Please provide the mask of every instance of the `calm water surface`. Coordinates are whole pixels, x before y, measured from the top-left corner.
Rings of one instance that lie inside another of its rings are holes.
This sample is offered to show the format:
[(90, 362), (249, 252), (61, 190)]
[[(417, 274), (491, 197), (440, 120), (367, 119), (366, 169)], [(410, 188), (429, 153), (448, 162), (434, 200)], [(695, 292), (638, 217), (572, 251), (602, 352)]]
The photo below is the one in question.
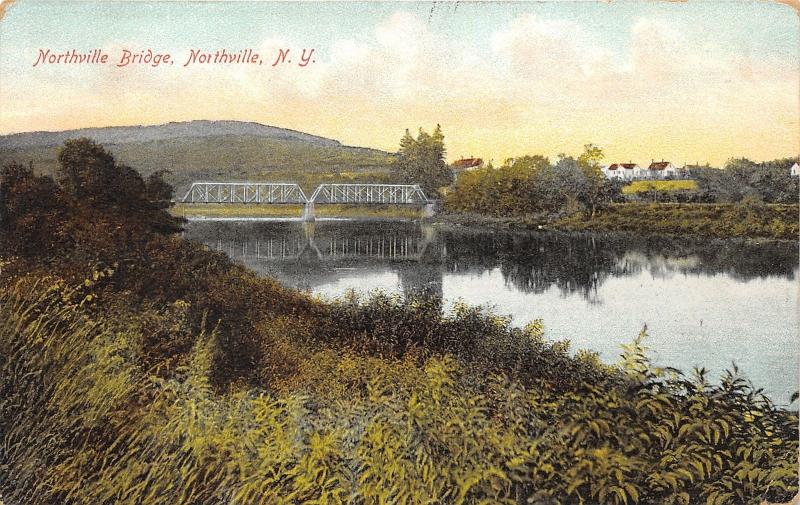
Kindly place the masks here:
[(416, 223), (361, 222), (194, 222), (188, 224), (185, 236), (224, 252), (262, 275), (274, 276), (286, 284), (327, 297), (336, 297), (351, 289), (365, 293), (377, 289), (404, 295), (422, 289), (439, 293), (449, 304), (458, 300), (492, 307), (496, 313), (511, 315), (514, 324), (523, 325), (533, 319), (543, 318), (549, 339), (569, 339), (574, 347), (596, 350), (607, 363), (617, 361), (621, 344), (630, 342), (645, 324), (653, 361), (689, 371), (696, 366), (705, 366), (716, 377), (733, 363), (758, 387), (763, 387), (778, 404), (785, 404), (798, 383), (800, 356), (798, 330), (798, 253), (796, 245), (718, 243), (665, 239), (629, 239), (549, 233), (510, 233), (445, 229)]

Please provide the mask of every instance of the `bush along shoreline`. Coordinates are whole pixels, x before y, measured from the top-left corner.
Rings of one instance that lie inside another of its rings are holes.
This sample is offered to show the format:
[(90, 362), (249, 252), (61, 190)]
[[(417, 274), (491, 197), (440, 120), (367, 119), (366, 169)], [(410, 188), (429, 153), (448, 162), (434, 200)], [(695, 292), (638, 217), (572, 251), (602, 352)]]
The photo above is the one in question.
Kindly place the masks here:
[(56, 504), (382, 503), (685, 504), (785, 502), (798, 492), (798, 417), (796, 397), (775, 403), (733, 369), (713, 384), (704, 370), (684, 371), (656, 367), (649, 362), (644, 332), (622, 349), (619, 363), (606, 365), (590, 352), (570, 352), (569, 343), (546, 341), (541, 320), (522, 329), (483, 309), (460, 305), (446, 312), (440, 299), (423, 294), (406, 298), (381, 295), (324, 302), (254, 274), (223, 256), (174, 235), (181, 221), (170, 217), (162, 203), (168, 190), (127, 171), (125, 185), (137, 194), (121, 202), (114, 193), (89, 200), (73, 197), (96, 180), (114, 186), (115, 161), (93, 143), (83, 140), (62, 150), (63, 173), (57, 182), (17, 166), (4, 169), (0, 192), (1, 230), (0, 284), (0, 494), (7, 503)]

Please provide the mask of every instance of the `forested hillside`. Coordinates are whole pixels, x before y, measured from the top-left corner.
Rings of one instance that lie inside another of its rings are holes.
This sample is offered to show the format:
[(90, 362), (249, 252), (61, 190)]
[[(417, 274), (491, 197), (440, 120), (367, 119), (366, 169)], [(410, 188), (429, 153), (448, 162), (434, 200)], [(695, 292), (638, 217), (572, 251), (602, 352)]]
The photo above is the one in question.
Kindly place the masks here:
[(31, 161), (37, 173), (51, 175), (56, 168), (59, 145), (67, 138), (91, 136), (111, 151), (120, 162), (135, 167), (145, 176), (160, 170), (169, 170), (164, 178), (176, 188), (176, 194), (181, 195), (193, 180), (252, 180), (298, 182), (309, 187), (321, 182), (344, 180), (392, 180), (390, 165), (394, 155), (379, 150), (341, 145), (338, 141), (291, 130), (257, 124), (228, 121), (193, 121), (156, 126), (95, 128), (58, 132), (37, 132), (0, 136), (0, 166), (14, 161), (27, 165)]

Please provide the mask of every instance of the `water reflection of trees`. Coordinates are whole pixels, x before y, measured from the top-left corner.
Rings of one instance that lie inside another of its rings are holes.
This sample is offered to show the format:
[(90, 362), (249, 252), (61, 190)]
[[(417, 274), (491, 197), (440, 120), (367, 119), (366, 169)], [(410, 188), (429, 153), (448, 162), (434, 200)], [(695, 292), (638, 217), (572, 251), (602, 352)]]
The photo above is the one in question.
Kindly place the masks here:
[[(779, 243), (761, 244), (726, 241), (706, 241), (664, 238), (643, 238), (548, 232), (514, 233), (440, 229), (415, 223), (342, 222), (320, 222), (311, 226), (296, 222), (218, 223), (192, 223), (187, 232), (188, 237), (224, 251), (264, 275), (271, 275), (291, 284), (310, 289), (336, 280), (342, 268), (358, 270), (363, 273), (393, 271), (398, 275), (403, 293), (423, 290), (442, 294), (442, 274), (480, 274), (488, 270), (499, 269), (506, 283), (520, 291), (539, 293), (554, 287), (566, 294), (579, 293), (588, 300), (597, 300), (597, 290), (608, 278), (635, 275), (646, 272), (655, 277), (725, 274), (742, 281), (771, 276), (794, 278), (798, 261), (798, 252), (794, 244)], [(273, 248), (287, 254), (272, 254)]]
[(521, 234), (443, 233), (442, 239), (446, 246), (447, 254), (445, 266), (449, 272), (482, 271), (499, 267), (505, 281), (520, 291), (539, 293), (547, 290), (554, 286), (566, 293), (580, 292), (589, 299), (595, 297), (597, 287), (611, 274), (625, 274), (625, 267), (618, 264), (613, 252), (599, 245), (594, 238), (586, 236), (580, 237), (549, 233)]
[(446, 247), (445, 269), (449, 272), (479, 272), (498, 267), (507, 283), (522, 291), (538, 293), (554, 286), (566, 294), (581, 293), (589, 300), (596, 298), (597, 288), (609, 277), (633, 275), (646, 271), (657, 277), (667, 277), (677, 274), (709, 275), (726, 274), (742, 281), (772, 276), (794, 279), (799, 254), (793, 244), (780, 243), (760, 244), (725, 241), (704, 242), (696, 240), (664, 238), (640, 238), (542, 232), (525, 234), (468, 232), (442, 232), (440, 239)]

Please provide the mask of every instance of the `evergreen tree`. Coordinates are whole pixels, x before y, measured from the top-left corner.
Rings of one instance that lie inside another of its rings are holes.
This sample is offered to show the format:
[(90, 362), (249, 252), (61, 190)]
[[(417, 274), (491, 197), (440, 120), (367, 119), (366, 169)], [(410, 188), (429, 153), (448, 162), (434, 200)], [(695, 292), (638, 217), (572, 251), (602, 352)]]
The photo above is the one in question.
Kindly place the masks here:
[(432, 135), (420, 128), (416, 140), (407, 128), (400, 142), (400, 147), (396, 163), (397, 169), (403, 181), (407, 183), (420, 184), (428, 197), (434, 198), (438, 197), (440, 188), (449, 185), (453, 179), (453, 175), (445, 160), (446, 151), (441, 127), (438, 123)]

